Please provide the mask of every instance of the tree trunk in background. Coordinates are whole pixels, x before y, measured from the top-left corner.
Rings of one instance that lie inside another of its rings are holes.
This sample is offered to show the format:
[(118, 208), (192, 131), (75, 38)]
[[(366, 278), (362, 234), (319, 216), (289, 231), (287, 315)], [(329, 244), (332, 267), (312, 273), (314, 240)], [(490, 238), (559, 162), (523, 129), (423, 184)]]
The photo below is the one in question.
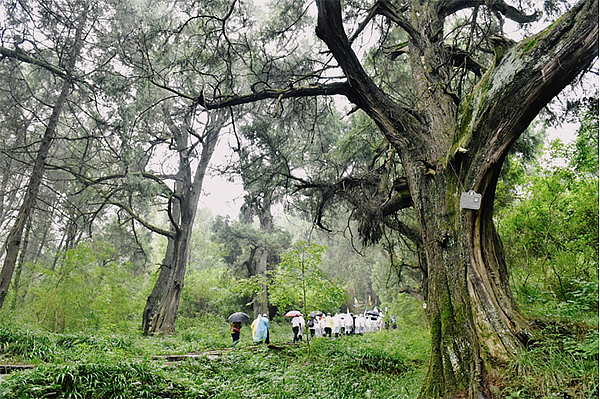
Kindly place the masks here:
[[(253, 309), (255, 318), (259, 314), (268, 314), (268, 291), (266, 282), (269, 258), (270, 254), (270, 248), (268, 245), (264, 245), (258, 250), (256, 268), (256, 275), (260, 276), (264, 279), (265, 283), (261, 284), (261, 291), (254, 294), (253, 303)], [(261, 204), (261, 209), (257, 210), (262, 232), (266, 234), (272, 233), (274, 228), (273, 218), (270, 212), (270, 203), (265, 204)], [(264, 202), (268, 202), (268, 200), (264, 200)]]
[[(267, 284), (261, 284), (261, 289), (259, 293), (254, 293), (253, 298), (253, 309), (254, 317), (256, 317), (260, 314), (268, 314), (268, 299)], [(256, 275), (266, 278), (267, 266), (267, 262), (269, 254), (265, 248), (263, 248), (258, 251), (258, 253), (256, 264)]]
[[(189, 151), (187, 133), (191, 125), (194, 110), (191, 110), (184, 122), (184, 128), (179, 129), (171, 119), (168, 124), (177, 144), (179, 155), (179, 167), (178, 176), (175, 187), (175, 196), (171, 200), (173, 204), (171, 214), (174, 237), (169, 239), (166, 253), (160, 268), (158, 278), (148, 299), (143, 313), (142, 328), (144, 334), (170, 334), (174, 332), (179, 302), (184, 285), (184, 281), (189, 255), (189, 247), (198, 204), (205, 174), (218, 140), (219, 134), (226, 121), (224, 114), (218, 113), (208, 126), (203, 138), (202, 151), (193, 177), (191, 170), (191, 157)], [(168, 109), (164, 109), (165, 116), (169, 114)]]
[(10, 306), (13, 311), (16, 307), (19, 299), (19, 292), (21, 287), (20, 282), (23, 266), (25, 259), (29, 243), (29, 239), (31, 231), (31, 217), (26, 226), (24, 234), (23, 243), (18, 260), (13, 281), (13, 285), (14, 297), (12, 298), (12, 302)]
[[(24, 197), (13, 226), (8, 236), (6, 244), (6, 254), (0, 277), (0, 310), (3, 304), (9, 289), (20, 249), (23, 232), (26, 222), (31, 216), (43, 177), (47, 158), (55, 137), (59, 119), (72, 87), (70, 79), (64, 78), (60, 93), (54, 105), (37, 153), (36, 159)], [(65, 67), (68, 77), (73, 70), (81, 50), (84, 25), (87, 21), (87, 10), (85, 10), (80, 18), (67, 64)]]

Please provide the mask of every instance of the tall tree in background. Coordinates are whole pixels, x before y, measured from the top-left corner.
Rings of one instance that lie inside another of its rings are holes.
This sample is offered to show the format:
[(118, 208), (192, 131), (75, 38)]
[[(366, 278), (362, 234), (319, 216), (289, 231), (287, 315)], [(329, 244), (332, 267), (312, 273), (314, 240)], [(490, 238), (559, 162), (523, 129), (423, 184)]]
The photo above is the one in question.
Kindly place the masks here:
[(214, 234), (213, 239), (223, 246), (224, 261), (236, 271), (236, 275), (241, 276), (245, 279), (244, 294), (252, 297), (252, 308), (255, 315), (262, 314), (269, 312), (269, 300), (266, 286), (268, 280), (267, 271), (273, 269), (279, 262), (279, 255), (290, 246), (291, 237), (289, 233), (273, 225), (271, 231), (264, 231), (262, 224), (257, 228), (254, 224), (247, 221), (232, 222), (227, 218), (218, 217), (213, 225)]
[[(100, 18), (115, 14), (111, 2), (38, 2), (1, 3), (7, 16), (2, 33), (2, 48), (3, 91), (7, 94), (2, 108), (10, 112), (3, 113), (3, 153), (12, 167), (3, 172), (3, 215), (9, 215), (14, 197), (9, 194), (20, 191), (10, 188), (17, 185), (25, 186), (23, 175), (28, 178), (36, 156), (38, 132), (52, 116), (50, 107), (60, 91), (57, 85), (69, 80), (69, 88), (44, 165), (44, 172), (33, 210), (30, 214), (23, 234), (13, 282), (15, 293), (13, 306), (19, 305), (16, 294), (23, 300), (30, 281), (43, 282), (43, 269), (53, 273), (67, 250), (75, 248), (83, 239), (91, 238), (95, 222), (98, 232), (104, 225), (106, 233), (112, 228), (111, 221), (119, 219), (121, 215), (108, 208), (105, 201), (87, 189), (90, 180), (102, 173), (109, 175), (115, 173), (115, 167), (127, 163), (125, 159), (137, 155), (126, 146), (127, 136), (122, 134), (122, 121), (132, 114), (123, 111), (130, 92), (129, 83), (115, 71), (116, 48), (111, 24), (97, 23)], [(141, 244), (144, 239), (134, 229), (125, 241), (133, 247), (120, 253), (134, 262), (138, 274), (147, 259)], [(77, 67), (68, 72), (65, 68), (74, 48), (77, 26), (82, 27), (78, 45), (81, 49), (77, 57)], [(87, 8), (87, 17), (81, 14)]]
[[(189, 246), (199, 200), (204, 179), (211, 158), (217, 143), (219, 133), (225, 124), (226, 120), (222, 112), (213, 114), (213, 119), (199, 137), (199, 142), (195, 144), (190, 143), (190, 133), (195, 136), (194, 127), (190, 124), (194, 117), (193, 109), (189, 110), (181, 126), (177, 125), (172, 118), (169, 107), (163, 106), (164, 117), (174, 140), (174, 148), (177, 152), (179, 160), (175, 179), (175, 189), (172, 196), (169, 200), (169, 216), (172, 234), (168, 236), (168, 244), (165, 256), (161, 265), (158, 278), (144, 308), (142, 326), (144, 333), (172, 333), (175, 328), (175, 323), (189, 256)], [(201, 145), (202, 150), (198, 156), (196, 168), (192, 170), (192, 163), (196, 145)]]
[[(45, 13), (40, 10), (25, 9), (21, 10), (27, 22), (21, 26), (21, 35), (13, 35), (15, 49), (3, 49), (3, 55), (31, 64), (39, 66), (61, 79), (61, 83), (58, 96), (54, 99), (50, 116), (45, 123), (45, 129), (36, 154), (35, 163), (32, 170), (15, 220), (5, 244), (6, 252), (0, 278), (0, 307), (2, 306), (8, 292), (17, 261), (26, 224), (33, 210), (44, 175), (47, 159), (56, 136), (60, 117), (68, 97), (73, 89), (75, 66), (79, 59), (84, 40), (92, 20), (90, 16), (93, 6), (89, 1), (78, 1), (71, 4), (52, 4), (64, 12), (63, 16), (57, 18), (58, 14)], [(37, 58), (32, 57), (17, 47), (25, 41), (34, 44)], [(38, 46), (43, 45), (35, 35), (43, 33), (53, 46), (43, 50)], [(53, 36), (60, 31), (67, 34)], [(46, 59), (51, 62), (39, 61)]]
[[(234, 149), (239, 161), (227, 166), (226, 170), (240, 176), (246, 192), (244, 204), (241, 211), (242, 222), (252, 223), (254, 217), (258, 218), (261, 231), (267, 236), (274, 236), (277, 230), (273, 220), (272, 207), (285, 202), (286, 188), (293, 177), (293, 170), (311, 170), (320, 160), (320, 156), (333, 142), (332, 136), (337, 132), (329, 109), (315, 99), (306, 99), (294, 102), (275, 119), (271, 115), (255, 110), (247, 115), (251, 122), (243, 126), (238, 135), (239, 146)], [(262, 276), (260, 291), (255, 293), (254, 302), (254, 314), (263, 313), (268, 310), (267, 271), (274, 269), (279, 260), (281, 247), (274, 245), (263, 245), (257, 248), (255, 272), (251, 275)], [(302, 119), (299, 115), (312, 114), (310, 118)]]

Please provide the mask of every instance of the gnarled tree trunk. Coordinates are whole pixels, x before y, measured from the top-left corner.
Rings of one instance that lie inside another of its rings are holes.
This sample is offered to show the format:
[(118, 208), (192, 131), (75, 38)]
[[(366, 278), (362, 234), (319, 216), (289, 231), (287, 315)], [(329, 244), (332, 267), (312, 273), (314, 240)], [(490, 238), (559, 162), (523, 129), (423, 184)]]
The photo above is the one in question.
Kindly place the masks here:
[[(413, 93), (419, 93), (416, 107), (408, 108), (396, 102), (376, 85), (363, 69), (352, 49), (343, 27), (340, 2), (336, 0), (318, 0), (318, 19), (317, 34), (326, 44), (344, 72), (350, 88), (348, 98), (370, 116), (400, 155), (410, 192), (411, 204), (416, 209), (427, 266), (425, 274), (427, 313), (431, 326), (432, 349), (428, 375), (420, 396), (427, 398), (467, 397), (472, 398), (492, 397), (487, 374), (493, 360), (507, 360), (520, 350), (528, 339), (527, 323), (512, 298), (502, 247), (492, 221), (494, 197), (500, 168), (510, 147), (544, 106), (598, 56), (598, 0), (582, 1), (548, 30), (518, 44), (499, 38), (491, 40), (496, 49), (496, 60), (462, 104), (450, 90), (452, 77), (452, 54), (444, 42), (443, 32), (445, 16), (460, 9), (476, 6), (478, 2), (410, 2), (410, 16), (406, 18), (386, 0), (379, 1), (372, 12), (384, 15), (404, 29), (409, 35), (408, 55), (413, 78)], [(460, 193), (469, 190), (483, 195), (480, 210), (460, 209)], [(500, 1), (489, 6), (506, 5)]]

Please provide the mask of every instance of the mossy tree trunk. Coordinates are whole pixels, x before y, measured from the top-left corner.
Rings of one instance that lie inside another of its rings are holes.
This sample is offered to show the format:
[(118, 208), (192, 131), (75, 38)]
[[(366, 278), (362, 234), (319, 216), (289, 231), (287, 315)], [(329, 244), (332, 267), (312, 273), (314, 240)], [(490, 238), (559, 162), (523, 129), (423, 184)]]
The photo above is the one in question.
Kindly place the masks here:
[[(598, 2), (594, 0), (582, 1), (550, 28), (534, 37), (517, 44), (497, 37), (491, 41), (496, 49), (496, 60), (469, 95), (462, 101), (449, 90), (453, 72), (450, 51), (444, 42), (443, 27), (447, 14), (475, 4), (468, 2), (411, 2), (410, 18), (406, 19), (386, 2), (378, 11), (401, 26), (409, 35), (408, 53), (413, 80), (413, 92), (418, 94), (418, 103), (413, 109), (403, 106), (378, 87), (363, 69), (344, 31), (340, 1), (332, 0), (317, 1), (318, 9), (317, 35), (324, 41), (344, 72), (350, 87), (348, 98), (370, 116), (400, 155), (410, 192), (411, 202), (418, 216), (426, 262), (425, 274), (427, 313), (431, 324), (432, 350), (428, 375), (421, 392), (421, 397), (493, 397), (487, 377), (491, 362), (507, 360), (520, 350), (528, 339), (527, 323), (512, 298), (502, 246), (492, 220), (495, 191), (501, 166), (510, 147), (544, 106), (596, 58), (598, 53)], [(483, 195), (480, 210), (460, 209), (460, 194), (469, 190)]]

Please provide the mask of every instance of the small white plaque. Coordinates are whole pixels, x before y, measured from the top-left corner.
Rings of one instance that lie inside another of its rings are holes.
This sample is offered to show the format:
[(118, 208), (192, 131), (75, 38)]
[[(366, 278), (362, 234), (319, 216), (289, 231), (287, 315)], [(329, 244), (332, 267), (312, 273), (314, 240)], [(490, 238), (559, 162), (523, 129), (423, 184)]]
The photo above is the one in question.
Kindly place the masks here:
[(462, 192), (460, 200), (460, 209), (469, 209), (476, 210), (480, 209), (482, 195), (472, 190), (468, 192)]

